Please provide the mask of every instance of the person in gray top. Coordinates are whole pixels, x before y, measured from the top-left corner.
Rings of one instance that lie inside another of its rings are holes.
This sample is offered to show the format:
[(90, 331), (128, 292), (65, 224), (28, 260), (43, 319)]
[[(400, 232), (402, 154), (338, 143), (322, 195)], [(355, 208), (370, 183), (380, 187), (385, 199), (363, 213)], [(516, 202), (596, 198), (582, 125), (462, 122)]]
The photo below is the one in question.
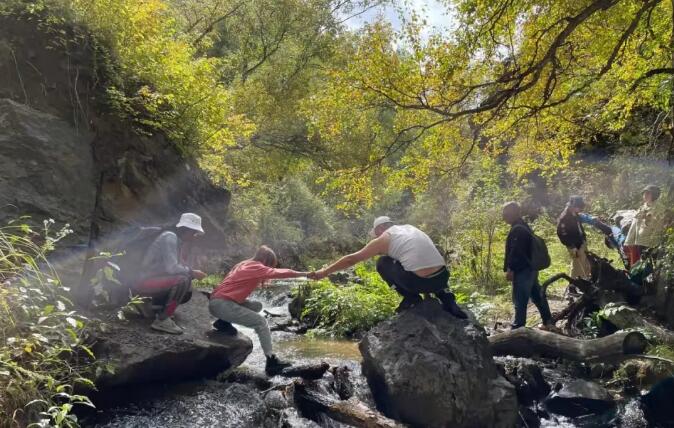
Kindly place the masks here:
[(198, 215), (190, 213), (184, 213), (176, 226), (176, 231), (165, 230), (155, 238), (148, 248), (141, 263), (141, 279), (132, 286), (134, 290), (139, 296), (151, 297), (155, 306), (161, 306), (160, 310), (151, 326), (155, 330), (172, 334), (180, 334), (184, 331), (171, 318), (179, 304), (187, 302), (191, 295), (191, 283), (193, 279), (203, 279), (207, 274), (198, 270), (193, 270), (186, 264), (187, 256), (186, 244), (190, 243), (198, 236), (204, 233), (201, 224), (201, 219)]
[(403, 298), (396, 312), (411, 308), (422, 301), (420, 294), (434, 294), (441, 302), (444, 309), (459, 318), (464, 319), (468, 317), (457, 304), (454, 296), (448, 289), (449, 272), (443, 258), (428, 235), (412, 225), (395, 225), (387, 215), (376, 218), (370, 234), (375, 238), (359, 251), (343, 257), (329, 266), (310, 275), (309, 278), (320, 279), (334, 272), (345, 269), (358, 263), (379, 255), (377, 262), (377, 271), (385, 282), (396, 290)]

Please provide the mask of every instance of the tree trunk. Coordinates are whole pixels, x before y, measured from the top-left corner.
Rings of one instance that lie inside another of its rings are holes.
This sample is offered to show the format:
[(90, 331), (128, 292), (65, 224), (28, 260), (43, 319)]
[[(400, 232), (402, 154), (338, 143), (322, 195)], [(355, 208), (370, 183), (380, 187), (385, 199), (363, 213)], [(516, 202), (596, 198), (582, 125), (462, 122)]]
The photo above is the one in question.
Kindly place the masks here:
[(321, 393), (311, 388), (311, 386), (301, 382), (296, 382), (294, 390), (294, 398), (302, 414), (310, 418), (315, 417), (322, 413), (337, 421), (356, 427), (363, 428), (395, 428), (404, 426), (395, 421), (384, 416), (375, 410), (368, 408), (365, 404), (354, 398), (345, 401), (341, 401), (337, 399)]
[(521, 357), (527, 357), (538, 356), (552, 358), (561, 358), (582, 362), (624, 356), (622, 355), (641, 354), (647, 346), (647, 341), (643, 334), (636, 332), (619, 332), (602, 338), (586, 340), (576, 339), (546, 331), (524, 328), (493, 335), (488, 338), (493, 355), (498, 356), (507, 355)]

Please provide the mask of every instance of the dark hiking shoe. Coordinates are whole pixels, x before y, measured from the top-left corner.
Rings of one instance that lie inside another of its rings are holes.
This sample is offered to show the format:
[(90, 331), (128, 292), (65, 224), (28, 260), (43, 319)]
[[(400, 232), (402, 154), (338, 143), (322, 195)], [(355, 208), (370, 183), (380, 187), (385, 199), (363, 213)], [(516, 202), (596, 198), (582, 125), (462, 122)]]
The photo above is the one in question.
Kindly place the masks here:
[(451, 314), (457, 318), (462, 319), (467, 319), (468, 317), (466, 313), (459, 307), (455, 300), (451, 299), (451, 300), (448, 299), (442, 302), (443, 309)]
[(273, 376), (278, 374), (285, 368), (292, 366), (293, 365), (289, 362), (281, 360), (274, 354), (266, 358), (265, 372), (270, 376)]
[(218, 331), (226, 334), (234, 336), (237, 335), (238, 331), (232, 324), (223, 320), (219, 319), (217, 319), (213, 324), (213, 328), (214, 328)]
[(396, 310), (396, 313), (400, 313), (413, 307), (422, 302), (422, 298), (420, 296), (416, 296), (414, 297), (404, 297), (400, 304), (399, 305)]

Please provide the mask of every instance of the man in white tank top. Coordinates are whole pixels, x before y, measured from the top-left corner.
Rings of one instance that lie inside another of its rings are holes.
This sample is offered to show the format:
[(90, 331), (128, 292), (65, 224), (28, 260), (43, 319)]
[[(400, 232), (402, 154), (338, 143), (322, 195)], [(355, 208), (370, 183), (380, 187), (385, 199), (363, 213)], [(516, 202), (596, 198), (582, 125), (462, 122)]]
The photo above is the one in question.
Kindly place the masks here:
[(388, 216), (377, 217), (370, 232), (374, 239), (357, 252), (343, 257), (326, 268), (318, 271), (312, 276), (318, 280), (332, 273), (345, 269), (358, 263), (379, 255), (377, 270), (381, 277), (403, 297), (398, 312), (412, 307), (422, 301), (420, 294), (434, 294), (442, 303), (444, 308), (456, 317), (464, 319), (468, 317), (456, 303), (454, 295), (448, 290), (449, 273), (446, 267), (444, 259), (428, 236), (422, 231), (411, 225), (395, 225)]

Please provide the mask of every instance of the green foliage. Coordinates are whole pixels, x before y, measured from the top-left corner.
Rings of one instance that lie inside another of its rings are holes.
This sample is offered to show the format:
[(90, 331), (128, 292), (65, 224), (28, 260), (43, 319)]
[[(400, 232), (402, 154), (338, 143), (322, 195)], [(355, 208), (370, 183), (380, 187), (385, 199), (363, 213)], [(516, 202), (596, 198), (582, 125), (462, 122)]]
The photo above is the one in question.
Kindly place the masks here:
[(371, 265), (359, 265), (355, 272), (361, 282), (357, 283), (351, 282), (345, 285), (337, 285), (327, 280), (310, 282), (295, 292), (305, 294), (305, 306), (302, 313), (302, 318), (313, 320), (316, 326), (335, 336), (340, 337), (352, 336), (364, 333), (377, 324), (393, 315), (400, 300), (398, 294), (383, 281)]
[(75, 311), (68, 297), (68, 289), (61, 284), (45, 258), (45, 253), (53, 248), (56, 243), (68, 234), (67, 227), (55, 232), (50, 231), (54, 220), (47, 220), (41, 235), (25, 224), (13, 223), (0, 229), (0, 299), (0, 389), (4, 392), (0, 397), (0, 426), (7, 427), (34, 423), (38, 426), (74, 427), (78, 425), (76, 416), (72, 414), (73, 404), (93, 406), (87, 397), (75, 393), (75, 388), (94, 388), (90, 378), (94, 354), (88, 347), (88, 320)]
[[(670, 345), (659, 345), (655, 346), (651, 346), (648, 350), (647, 354), (655, 356), (666, 359), (670, 361), (674, 362), (674, 346)], [(674, 369), (674, 367), (671, 368)]]
[(334, 207), (330, 206), (327, 200), (316, 194), (302, 178), (290, 178), (280, 182), (262, 186), (256, 185), (239, 192), (236, 199), (232, 203), (232, 216), (227, 224), (232, 233), (233, 240), (232, 245), (247, 248), (246, 253), (251, 253), (260, 243), (264, 243), (279, 251), (282, 255), (289, 255), (295, 264), (300, 257), (302, 264), (318, 266), (326, 260), (354, 247), (354, 238), (347, 222)]
[(674, 225), (671, 225), (665, 230), (663, 243), (659, 248), (659, 257), (656, 259), (655, 268), (665, 281), (666, 281), (670, 284), (674, 284)]
[[(42, 30), (65, 34), (64, 25), (74, 25), (85, 29), (88, 38), (106, 48), (100, 51), (111, 59), (106, 74), (96, 78), (105, 78), (104, 101), (113, 112), (132, 121), (139, 132), (147, 133), (164, 132), (186, 153), (197, 155), (201, 165), (218, 181), (231, 182), (235, 180), (232, 168), (222, 163), (227, 150), (236, 145), (236, 140), (250, 137), (255, 128), (253, 123), (234, 111), (231, 91), (220, 81), (220, 59), (201, 56), (186, 35), (182, 33), (167, 4), (160, 0), (139, 1), (131, 0), (36, 0), (32, 1), (13, 1), (16, 10), (23, 18), (38, 22)], [(73, 40), (64, 40), (65, 46), (83, 36), (77, 32)]]
[(202, 279), (197, 281), (193, 284), (198, 288), (209, 289), (213, 289), (221, 283), (223, 279), (222, 275), (211, 274)]

